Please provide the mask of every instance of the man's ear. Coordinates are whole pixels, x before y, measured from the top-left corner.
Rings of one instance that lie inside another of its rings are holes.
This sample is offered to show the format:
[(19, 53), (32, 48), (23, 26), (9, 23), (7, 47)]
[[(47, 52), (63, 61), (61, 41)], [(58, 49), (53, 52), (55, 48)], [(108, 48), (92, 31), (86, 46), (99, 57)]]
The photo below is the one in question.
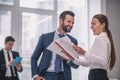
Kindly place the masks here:
[(59, 20), (60, 24), (63, 24), (63, 19), (61, 17)]

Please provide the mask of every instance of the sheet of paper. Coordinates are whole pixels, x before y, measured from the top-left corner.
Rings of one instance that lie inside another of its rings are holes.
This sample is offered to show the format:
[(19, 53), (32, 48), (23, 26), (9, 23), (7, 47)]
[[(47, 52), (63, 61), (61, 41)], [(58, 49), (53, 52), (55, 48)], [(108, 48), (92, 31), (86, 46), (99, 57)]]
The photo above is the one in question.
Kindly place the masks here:
[(67, 53), (69, 53), (70, 56), (74, 58), (78, 57), (79, 55), (73, 48), (74, 45), (69, 38), (69, 37), (66, 36), (66, 37), (61, 38), (54, 41), (49, 45), (47, 49), (50, 50), (55, 53), (59, 54), (59, 55), (64, 57), (68, 59), (69, 58), (65, 55), (67, 54), (65, 54), (62, 52), (61, 52), (63, 48)]

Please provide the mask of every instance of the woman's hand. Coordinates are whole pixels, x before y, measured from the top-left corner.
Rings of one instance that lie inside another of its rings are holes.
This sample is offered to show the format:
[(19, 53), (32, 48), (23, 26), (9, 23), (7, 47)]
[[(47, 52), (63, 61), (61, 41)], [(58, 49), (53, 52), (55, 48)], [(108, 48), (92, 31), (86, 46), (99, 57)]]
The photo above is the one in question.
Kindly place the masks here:
[(76, 51), (77, 53), (81, 55), (85, 55), (85, 53), (86, 51), (82, 48), (78, 46), (73, 46), (73, 47)]

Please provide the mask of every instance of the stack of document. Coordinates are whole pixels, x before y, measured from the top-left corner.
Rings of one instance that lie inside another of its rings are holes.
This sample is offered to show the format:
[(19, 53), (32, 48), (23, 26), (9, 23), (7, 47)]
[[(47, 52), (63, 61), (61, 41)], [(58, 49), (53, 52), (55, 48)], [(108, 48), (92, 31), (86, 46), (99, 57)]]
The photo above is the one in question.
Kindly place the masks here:
[[(68, 36), (61, 38), (54, 41), (46, 48), (51, 51), (52, 51), (52, 52), (57, 54), (67, 59), (70, 59), (66, 56), (69, 56), (72, 60), (73, 58), (73, 60), (79, 56), (79, 55), (73, 48), (74, 45), (71, 41)], [(62, 50), (66, 51), (66, 53), (63, 53)]]

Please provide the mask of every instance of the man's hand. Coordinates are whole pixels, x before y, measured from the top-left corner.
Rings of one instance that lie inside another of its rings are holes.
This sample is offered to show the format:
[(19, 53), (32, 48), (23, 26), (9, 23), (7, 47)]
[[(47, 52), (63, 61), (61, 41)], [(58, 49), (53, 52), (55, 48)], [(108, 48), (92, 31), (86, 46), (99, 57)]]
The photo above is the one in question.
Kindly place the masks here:
[[(62, 60), (63, 60), (67, 61), (68, 59), (62, 56), (61, 55)], [(67, 53), (65, 52), (67, 51), (63, 50), (60, 52)]]
[(19, 64), (16, 64), (17, 71), (19, 71), (22, 67), (21, 63), (17, 63)]
[[(65, 50), (60, 51), (62, 52), (72, 61), (74, 61), (68, 54)], [(67, 60), (69, 59), (63, 58)]]
[(14, 61), (15, 60), (10, 60), (12, 61), (9, 61), (7, 66), (9, 67), (12, 66), (12, 65)]
[(45, 80), (43, 77), (39, 76), (40, 77), (37, 77), (33, 80)]
[(61, 56), (62, 60), (63, 60), (67, 61), (68, 59), (64, 57)]

